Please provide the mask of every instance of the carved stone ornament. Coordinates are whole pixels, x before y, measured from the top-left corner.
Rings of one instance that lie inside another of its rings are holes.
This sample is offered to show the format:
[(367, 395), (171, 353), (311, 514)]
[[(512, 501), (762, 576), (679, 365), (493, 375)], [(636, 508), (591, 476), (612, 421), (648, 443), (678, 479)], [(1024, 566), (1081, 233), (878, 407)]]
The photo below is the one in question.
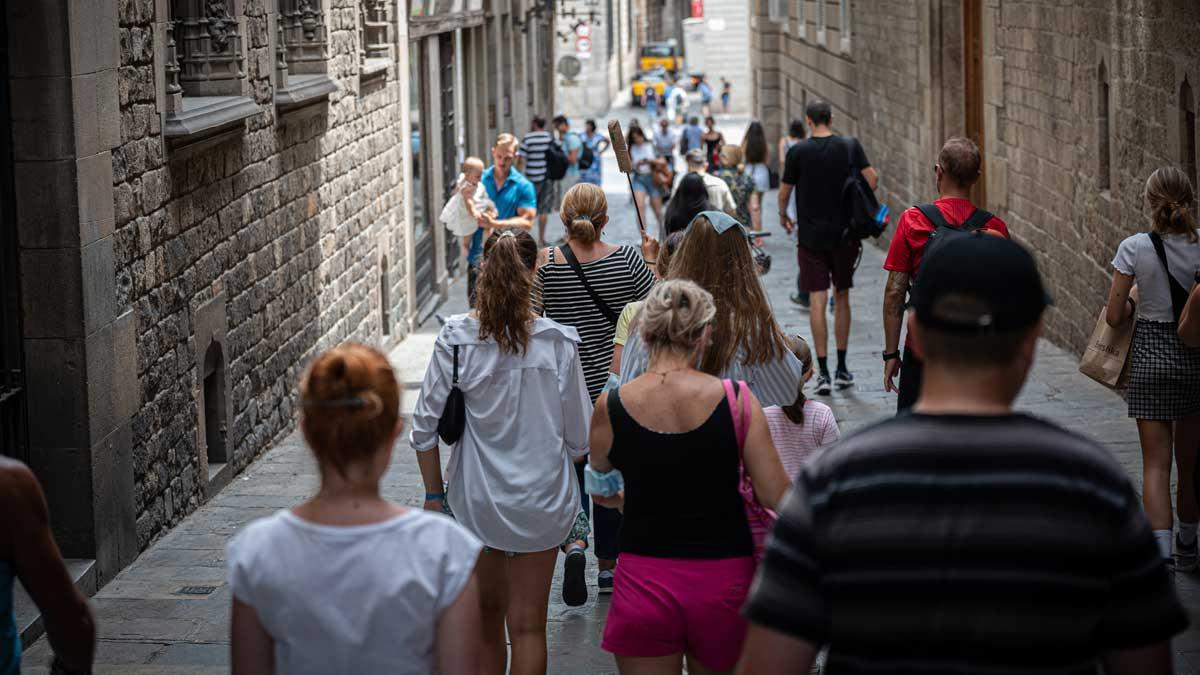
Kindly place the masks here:
[(228, 12), (225, 0), (207, 0), (206, 5), (207, 32), (211, 38), (212, 44), (216, 51), (221, 52), (227, 50), (233, 20)]
[(299, 8), (299, 12), (301, 17), (301, 25), (303, 30), (303, 34), (306, 40), (314, 40), (317, 36), (317, 29), (320, 24), (319, 20), (319, 13), (310, 0), (301, 0)]

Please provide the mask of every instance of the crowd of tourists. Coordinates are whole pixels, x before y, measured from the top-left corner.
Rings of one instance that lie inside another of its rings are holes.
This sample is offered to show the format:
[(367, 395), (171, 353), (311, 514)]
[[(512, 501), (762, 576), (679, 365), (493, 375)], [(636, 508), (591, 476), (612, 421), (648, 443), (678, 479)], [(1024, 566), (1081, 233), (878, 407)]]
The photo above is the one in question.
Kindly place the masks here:
[[(563, 603), (580, 607), (595, 592), (611, 596), (601, 642), (621, 673), (804, 673), (820, 662), (829, 673), (936, 672), (1170, 673), (1170, 639), (1188, 624), (1171, 573), (1197, 566), (1196, 454), (1200, 441), (1200, 258), (1193, 187), (1178, 168), (1159, 168), (1147, 179), (1148, 232), (1130, 235), (1117, 250), (1105, 322), (1114, 327), (1136, 323), (1130, 348), (1128, 412), (1137, 422), (1145, 463), (1141, 497), (1101, 444), (1012, 408), (1033, 366), (1049, 298), (1033, 255), (1009, 237), (1007, 225), (969, 199), (981, 170), (981, 151), (967, 138), (950, 138), (935, 159), (936, 200), (903, 211), (887, 251), (883, 319), (884, 389), (897, 394), (898, 414), (842, 438), (831, 407), (805, 394), (811, 379), (820, 397), (855, 383), (846, 361), (851, 289), (863, 246), (847, 224), (842, 188), (849, 178), (875, 189), (879, 177), (858, 140), (834, 134), (831, 106), (815, 101), (771, 151), (761, 125), (752, 124), (739, 147), (694, 120), (661, 145), (639, 129), (629, 132), (635, 186), (659, 217), (658, 237), (643, 232), (639, 247), (605, 242), (610, 213), (596, 161), (608, 144), (589, 120), (585, 134), (572, 132), (566, 119), (536, 120), (524, 139), (501, 133), (491, 150), (492, 165), (468, 158), (456, 194), (468, 253), (471, 312), (450, 317), (438, 333), (408, 429), (400, 414), (402, 389), (387, 358), (373, 347), (349, 343), (318, 354), (299, 380), (300, 428), (320, 470), (320, 488), (308, 501), (243, 527), (227, 546), (233, 672), (546, 673), (547, 611), (561, 552)], [(42, 609), (60, 672), (87, 672), (95, 635), (87, 604), (72, 585), (48, 530), (45, 500), (27, 467), (0, 457), (0, 513), (17, 515), (0, 523), (0, 611), (19, 577)], [(812, 343), (782, 330), (766, 297), (752, 233), (762, 227), (763, 198), (778, 178), (781, 227), (796, 236), (800, 269), (794, 301), (809, 309)], [(424, 489), (423, 509), (386, 499), (379, 484), (402, 437), (416, 454)], [(677, 148), (688, 166), (667, 195), (647, 174)], [(0, 673), (16, 672), (21, 646), (11, 624), (0, 624)], [(832, 295), (837, 362), (830, 376), (826, 304)], [(544, 227), (551, 216), (562, 220), (564, 240), (547, 244)], [(1173, 457), (1180, 470), (1173, 527), (1170, 480)], [(594, 587), (586, 577), (588, 549), (599, 567)]]

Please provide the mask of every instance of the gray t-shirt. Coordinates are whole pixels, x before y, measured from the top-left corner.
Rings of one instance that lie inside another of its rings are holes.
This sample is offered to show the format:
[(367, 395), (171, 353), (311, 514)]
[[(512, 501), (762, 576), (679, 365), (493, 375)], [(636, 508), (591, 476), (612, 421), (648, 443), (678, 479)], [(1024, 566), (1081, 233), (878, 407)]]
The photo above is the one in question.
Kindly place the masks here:
[[(1112, 262), (1113, 267), (1119, 272), (1135, 277), (1138, 289), (1137, 318), (1158, 322), (1175, 322), (1169, 287), (1161, 262), (1157, 256), (1149, 233), (1138, 233), (1127, 238), (1121, 243)], [(1191, 289), (1196, 274), (1200, 269), (1200, 242), (1189, 241), (1188, 236), (1181, 234), (1170, 234), (1162, 237), (1169, 267), (1172, 275), (1185, 289)]]
[(399, 673), (415, 675), (436, 671), (435, 632), (437, 618), (457, 599), (471, 577), (482, 545), (476, 538), (448, 517), (415, 508), (383, 522), (359, 526), (329, 526), (309, 522), (286, 510), (250, 523), (229, 542), (226, 552), (228, 579), (234, 598), (254, 608), (264, 629), (273, 637), (275, 672), (296, 674), (353, 673)]

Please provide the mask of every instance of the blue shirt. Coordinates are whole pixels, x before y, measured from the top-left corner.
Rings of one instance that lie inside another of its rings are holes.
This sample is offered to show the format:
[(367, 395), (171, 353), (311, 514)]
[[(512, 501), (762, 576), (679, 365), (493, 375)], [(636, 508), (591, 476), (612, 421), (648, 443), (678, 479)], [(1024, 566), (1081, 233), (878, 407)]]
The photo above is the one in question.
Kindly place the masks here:
[[(495, 205), (497, 212), (496, 219), (503, 220), (516, 216), (519, 208), (537, 209), (537, 197), (533, 184), (515, 168), (511, 168), (503, 185), (497, 187), (493, 178), (495, 166), (491, 166), (483, 172), (481, 180), (489, 197)], [(473, 234), (468, 255), (468, 265), (473, 266), (482, 255), (483, 245), (483, 230), (479, 229)]]
[(701, 82), (698, 86), (698, 90), (701, 95), (702, 101), (706, 103), (710, 101), (712, 96), (712, 91), (710, 86), (706, 82)]
[(699, 126), (690, 124), (685, 126), (682, 132), (686, 146), (685, 155), (687, 150), (695, 149), (702, 147), (702, 138), (703, 132)]
[[(581, 136), (577, 133), (569, 130), (565, 135), (563, 141), (563, 147), (564, 153), (568, 155), (573, 151), (581, 150), (583, 143)], [(578, 154), (575, 163), (569, 163), (566, 170), (565, 176), (580, 176), (580, 170), (578, 166)]]
[(590, 167), (581, 172), (581, 182), (597, 185), (602, 185), (602, 163), (599, 148), (601, 142), (605, 138), (601, 135), (597, 133), (590, 136), (582, 136), (583, 142), (592, 150), (594, 159)]

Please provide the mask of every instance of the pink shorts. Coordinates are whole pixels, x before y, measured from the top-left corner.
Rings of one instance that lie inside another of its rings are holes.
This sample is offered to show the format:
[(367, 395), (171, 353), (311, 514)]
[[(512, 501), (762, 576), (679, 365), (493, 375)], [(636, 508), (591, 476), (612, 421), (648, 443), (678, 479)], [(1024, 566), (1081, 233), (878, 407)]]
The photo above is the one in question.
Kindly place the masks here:
[(658, 558), (622, 553), (616, 570), (613, 596), (603, 635), (602, 648), (618, 656), (635, 657), (660, 657), (675, 654), (689, 654), (707, 668), (718, 671), (732, 670), (739, 658), (748, 625), (740, 613), (753, 578), (755, 564), (751, 556), (708, 560), (697, 559)]

